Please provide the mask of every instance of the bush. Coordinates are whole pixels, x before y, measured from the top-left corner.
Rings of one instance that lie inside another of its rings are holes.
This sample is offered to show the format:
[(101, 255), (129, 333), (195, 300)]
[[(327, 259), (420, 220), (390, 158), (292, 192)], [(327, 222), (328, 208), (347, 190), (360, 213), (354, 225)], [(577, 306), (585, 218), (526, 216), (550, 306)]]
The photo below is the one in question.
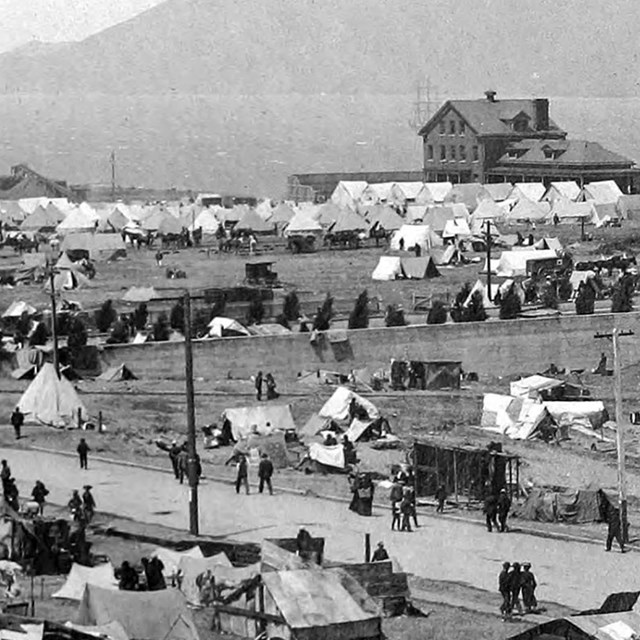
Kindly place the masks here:
[(468, 305), (463, 309), (462, 322), (466, 322), (485, 321), (488, 317), (483, 305), (483, 294), (479, 291), (475, 291), (472, 295)]
[(553, 281), (547, 282), (543, 289), (541, 297), (541, 303), (544, 308), (554, 309), (558, 309), (559, 302), (556, 285), (557, 284)]
[(569, 300), (573, 292), (573, 287), (569, 278), (564, 276), (559, 282), (558, 291), (558, 296), (561, 301), (565, 302)]
[(70, 351), (74, 354), (87, 344), (87, 331), (83, 322), (79, 317), (75, 316), (70, 319), (68, 323), (68, 332), (67, 345)]
[(128, 342), (129, 338), (129, 328), (128, 323), (122, 319), (118, 319), (114, 324), (112, 328), (110, 336), (107, 340), (107, 344), (124, 344)]
[(170, 313), (169, 320), (170, 327), (184, 334), (184, 316), (185, 314), (183, 300), (180, 298), (172, 308)]
[(575, 309), (577, 315), (586, 315), (593, 314), (595, 305), (596, 296), (594, 287), (589, 280), (580, 284), (578, 290), (575, 301)]
[(629, 312), (633, 310), (633, 295), (635, 288), (635, 284), (633, 276), (627, 273), (624, 273), (613, 286), (612, 302), (611, 311), (614, 313)]
[(29, 339), (29, 346), (33, 347), (38, 346), (42, 346), (46, 345), (49, 336), (49, 332), (43, 322), (39, 322), (31, 335)]
[(444, 302), (441, 300), (437, 299), (434, 300), (427, 316), (426, 324), (442, 324), (446, 323), (447, 317), (447, 311)]
[(515, 319), (521, 314), (521, 302), (514, 285), (512, 284), (506, 292), (501, 296), (500, 303), (500, 319)]
[(328, 292), (321, 307), (318, 308), (316, 316), (313, 323), (313, 329), (319, 331), (325, 331), (329, 329), (331, 320), (333, 316), (333, 303), (334, 299)]
[(169, 340), (170, 334), (170, 330), (168, 318), (166, 313), (161, 313), (158, 317), (153, 325), (153, 341), (160, 342)]
[(450, 315), (454, 322), (463, 322), (465, 309), (464, 304), (471, 292), (471, 286), (469, 283), (465, 283), (454, 299), (453, 305), (451, 306)]
[(251, 301), (247, 309), (246, 316), (246, 320), (249, 325), (255, 324), (259, 324), (263, 319), (265, 315), (265, 309), (262, 300), (258, 298)]
[(15, 332), (17, 336), (25, 338), (29, 333), (31, 326), (31, 320), (27, 312), (25, 310), (21, 315), (16, 324)]
[(385, 327), (395, 327), (406, 326), (406, 321), (404, 315), (404, 311), (400, 308), (398, 308), (394, 305), (388, 305), (386, 309), (385, 318)]
[(109, 299), (103, 303), (101, 307), (94, 314), (96, 325), (99, 332), (106, 333), (114, 322), (117, 320), (117, 312), (113, 306), (112, 300)]
[(300, 310), (300, 305), (298, 296), (296, 291), (291, 291), (285, 295), (283, 303), (283, 314), (288, 321), (294, 321), (298, 319), (301, 315)]
[(192, 316), (191, 327), (191, 334), (193, 338), (199, 338), (208, 335), (209, 329), (208, 325), (212, 317), (211, 314), (211, 310), (207, 308), (198, 308)]
[(133, 316), (133, 324), (136, 330), (141, 331), (145, 329), (148, 319), (148, 314), (147, 305), (145, 302), (141, 302), (134, 311)]
[(367, 328), (369, 324), (369, 311), (368, 304), (369, 300), (366, 288), (357, 298), (353, 309), (349, 317), (348, 326), (349, 329), (360, 329)]
[(275, 319), (276, 323), (290, 330), (291, 328), (290, 324), (287, 318), (284, 313), (280, 313)]

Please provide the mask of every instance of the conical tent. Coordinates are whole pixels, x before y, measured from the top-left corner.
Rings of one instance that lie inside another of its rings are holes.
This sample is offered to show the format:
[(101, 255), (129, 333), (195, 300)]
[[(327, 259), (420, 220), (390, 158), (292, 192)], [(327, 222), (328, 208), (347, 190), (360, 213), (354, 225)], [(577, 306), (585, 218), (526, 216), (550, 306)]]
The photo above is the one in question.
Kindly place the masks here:
[(270, 223), (277, 224), (287, 223), (294, 217), (295, 211), (288, 204), (284, 203), (280, 203), (273, 211), (271, 216), (268, 219)]
[(242, 216), (233, 229), (240, 231), (240, 230), (251, 231), (258, 233), (268, 233), (273, 231), (274, 227), (271, 221), (268, 222), (263, 219), (252, 209), (248, 209)]
[(80, 408), (82, 415), (86, 416), (86, 410), (73, 385), (63, 376), (58, 380), (54, 367), (51, 363), (45, 363), (36, 377), (31, 383), (18, 402), (18, 406), (25, 415), (26, 421), (37, 422), (57, 427), (69, 427), (74, 425)]

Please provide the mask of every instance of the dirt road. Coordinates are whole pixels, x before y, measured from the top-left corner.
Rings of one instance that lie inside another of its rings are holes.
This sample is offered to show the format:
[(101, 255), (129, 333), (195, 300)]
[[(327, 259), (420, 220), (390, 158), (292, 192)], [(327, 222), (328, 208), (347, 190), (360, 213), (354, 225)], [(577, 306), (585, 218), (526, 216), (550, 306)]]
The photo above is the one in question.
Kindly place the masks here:
[[(506, 534), (487, 533), (482, 526), (436, 517), (422, 518), (422, 526), (413, 533), (391, 532), (388, 511), (366, 519), (350, 512), (344, 504), (309, 496), (257, 494), (254, 483), (251, 494), (236, 496), (234, 489), (228, 485), (205, 480), (200, 489), (201, 532), (213, 535), (227, 535), (237, 539), (258, 541), (265, 537), (293, 536), (301, 526), (327, 538), (327, 556), (335, 560), (362, 561), (364, 533), (371, 533), (373, 543), (383, 540), (391, 554), (405, 571), (436, 580), (456, 581), (491, 591), (495, 590), (500, 564), (503, 560), (532, 562), (539, 584), (538, 599), (555, 602), (577, 609), (597, 607), (610, 592), (636, 590), (640, 556), (636, 554), (605, 553), (603, 546), (539, 538), (514, 532)], [(59, 504), (67, 503), (72, 489), (90, 483), (93, 487), (98, 509), (152, 523), (181, 528), (188, 528), (188, 487), (177, 483), (170, 474), (89, 460), (89, 470), (81, 472), (76, 459), (54, 454), (3, 448), (0, 455), (8, 460), (23, 497), (29, 494), (36, 479), (43, 480), (50, 490), (49, 501)]]

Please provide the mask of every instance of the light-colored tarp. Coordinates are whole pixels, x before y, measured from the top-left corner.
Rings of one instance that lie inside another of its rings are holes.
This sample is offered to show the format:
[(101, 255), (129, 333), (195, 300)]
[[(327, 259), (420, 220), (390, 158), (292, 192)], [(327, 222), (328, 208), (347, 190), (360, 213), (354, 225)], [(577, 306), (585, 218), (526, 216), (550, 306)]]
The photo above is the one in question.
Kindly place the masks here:
[(592, 200), (600, 204), (608, 204), (606, 203), (616, 204), (620, 196), (624, 195), (620, 188), (614, 180), (607, 180), (603, 181), (598, 181), (589, 183), (583, 187), (583, 192), (581, 196), (583, 199)]
[(25, 311), (29, 316), (33, 315), (37, 312), (36, 308), (30, 305), (23, 301), (13, 301), (11, 304), (2, 315), (3, 318), (20, 318)]
[(295, 426), (290, 405), (264, 404), (264, 405), (226, 409), (222, 415), (230, 421), (233, 438), (237, 440), (248, 437), (254, 432), (260, 435), (267, 435), (276, 430), (295, 430)]
[(149, 558), (157, 557), (161, 560), (164, 566), (164, 570), (163, 572), (166, 577), (170, 577), (177, 574), (179, 565), (182, 558), (186, 557), (191, 558), (205, 558), (199, 546), (196, 545), (188, 550), (181, 552), (162, 547), (158, 547), (150, 554)]
[(220, 553), (213, 556), (205, 558), (196, 558), (184, 556), (180, 559), (179, 568), (181, 574), (180, 589), (185, 596), (190, 605), (199, 606), (206, 604), (206, 596), (203, 597), (202, 587), (206, 585), (210, 576), (215, 575), (216, 567), (221, 566), (232, 568), (232, 565), (225, 553)]
[(574, 428), (578, 427), (589, 430), (600, 429), (604, 423), (606, 414), (603, 401), (549, 401), (543, 403), (552, 417), (561, 428)]
[(469, 238), (472, 234), (467, 221), (462, 218), (457, 218), (452, 220), (448, 220), (445, 225), (443, 232), (443, 238)]
[(25, 421), (38, 422), (57, 427), (67, 427), (75, 425), (79, 408), (82, 414), (86, 418), (87, 412), (74, 387), (63, 375), (59, 380), (52, 363), (45, 363), (18, 402), (20, 409), (25, 415)]
[(381, 256), (377, 265), (372, 274), (372, 280), (387, 281), (394, 280), (402, 276), (402, 270), (400, 257), (396, 256)]
[[(527, 261), (534, 260), (557, 258), (557, 253), (553, 250), (517, 250), (515, 251), (503, 251), (499, 259), (492, 258), (491, 263), (491, 272), (501, 277), (506, 277), (510, 278), (527, 275)], [(486, 260), (483, 272), (486, 273), (487, 269)]]
[(489, 393), (484, 395), (481, 427), (486, 430), (496, 432), (513, 439), (523, 440), (535, 437), (539, 427), (549, 415), (543, 403), (524, 397), (515, 397)]
[(76, 622), (82, 625), (102, 625), (117, 620), (122, 626), (129, 637), (136, 640), (200, 640), (185, 598), (177, 589), (169, 589), (147, 592), (138, 592), (111, 590), (87, 584), (79, 607)]
[(510, 383), (510, 395), (516, 397), (524, 397), (537, 398), (542, 391), (548, 390), (563, 385), (563, 381), (535, 374)]
[(326, 402), (320, 410), (319, 415), (325, 418), (330, 418), (337, 421), (343, 421), (349, 419), (349, 408), (352, 400), (355, 400), (358, 405), (367, 411), (369, 418), (374, 419), (380, 417), (380, 413), (375, 405), (366, 399), (356, 393), (345, 387), (338, 387), (330, 398)]
[(115, 578), (113, 565), (109, 562), (104, 564), (93, 567), (89, 567), (73, 563), (70, 571), (64, 584), (59, 590), (52, 594), (52, 598), (57, 598), (81, 601), (86, 584), (89, 584), (112, 590), (118, 590), (118, 582)]
[(345, 465), (344, 450), (342, 444), (327, 446), (317, 442), (313, 442), (309, 444), (309, 458), (323, 465), (339, 469), (344, 469)]
[(130, 302), (148, 302), (160, 296), (154, 287), (140, 287), (132, 286), (127, 290), (122, 298), (123, 301)]
[(431, 230), (429, 226), (425, 225), (404, 225), (391, 236), (390, 247), (393, 250), (400, 250), (400, 241), (404, 239), (404, 250), (408, 251), (416, 245), (420, 246), (423, 251), (427, 251), (432, 247), (442, 246), (443, 243), (441, 238)]
[(248, 329), (242, 325), (237, 321), (233, 319), (222, 317), (214, 317), (208, 324), (209, 331), (208, 335), (211, 337), (223, 337), (224, 332), (231, 332), (247, 336), (251, 335)]
[(309, 568), (309, 564), (304, 560), (298, 556), (282, 548), (267, 540), (261, 541), (261, 571), (289, 571)]

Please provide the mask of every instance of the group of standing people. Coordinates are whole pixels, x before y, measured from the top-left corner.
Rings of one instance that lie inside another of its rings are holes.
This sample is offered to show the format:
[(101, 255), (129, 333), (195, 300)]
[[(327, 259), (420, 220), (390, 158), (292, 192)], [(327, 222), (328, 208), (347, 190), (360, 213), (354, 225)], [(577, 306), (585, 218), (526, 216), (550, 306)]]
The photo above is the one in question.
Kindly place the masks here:
[(116, 576), (118, 580), (119, 589), (129, 591), (139, 591), (143, 590), (156, 591), (166, 589), (166, 583), (163, 572), (165, 566), (159, 557), (155, 556), (150, 559), (143, 557), (141, 560), (146, 585), (140, 582), (140, 573), (137, 568), (133, 566), (127, 560), (123, 561), (120, 567), (116, 572)]
[[(235, 462), (236, 466), (236, 473), (235, 488), (236, 494), (240, 494), (240, 489), (244, 487), (246, 494), (250, 493), (248, 474), (249, 468), (249, 463), (247, 455), (241, 451), (234, 451), (230, 458), (225, 462), (225, 466)], [(273, 463), (266, 452), (262, 452), (258, 466), (259, 487), (258, 492), (262, 494), (266, 485), (270, 495), (273, 495), (272, 477), (274, 472), (274, 467)]]
[[(174, 439), (168, 451), (174, 475), (181, 485), (184, 483), (184, 478), (188, 479), (189, 459), (187, 443), (186, 442), (181, 445)], [(196, 452), (195, 456), (196, 474), (199, 480), (202, 473), (202, 466), (200, 457)]]
[(408, 465), (403, 465), (393, 478), (390, 494), (390, 498), (392, 510), (392, 515), (391, 530), (412, 532), (412, 520), (415, 528), (419, 527), (417, 519), (416, 504), (416, 499), (413, 473), (411, 469)]
[(258, 371), (255, 380), (256, 397), (258, 401), (262, 401), (263, 389), (264, 384), (266, 387), (266, 400), (270, 400), (277, 399), (280, 395), (276, 390), (276, 383), (274, 377), (269, 371), (264, 377), (262, 371)]
[(89, 524), (93, 518), (96, 508), (96, 503), (91, 491), (92, 485), (85, 485), (82, 497), (78, 490), (73, 490), (71, 498), (68, 503), (68, 507), (71, 515), (74, 521), (84, 524)]
[(498, 587), (502, 600), (500, 610), (504, 621), (510, 620), (515, 609), (519, 614), (535, 612), (538, 605), (535, 595), (537, 585), (535, 577), (531, 569), (531, 564), (527, 562), (521, 566), (518, 562), (511, 563), (504, 562), (498, 580)]
[(506, 489), (503, 487), (497, 495), (489, 488), (484, 500), (484, 509), (487, 531), (492, 532), (494, 527), (498, 532), (508, 532), (508, 527), (507, 521), (511, 505), (511, 499), (507, 493)]

